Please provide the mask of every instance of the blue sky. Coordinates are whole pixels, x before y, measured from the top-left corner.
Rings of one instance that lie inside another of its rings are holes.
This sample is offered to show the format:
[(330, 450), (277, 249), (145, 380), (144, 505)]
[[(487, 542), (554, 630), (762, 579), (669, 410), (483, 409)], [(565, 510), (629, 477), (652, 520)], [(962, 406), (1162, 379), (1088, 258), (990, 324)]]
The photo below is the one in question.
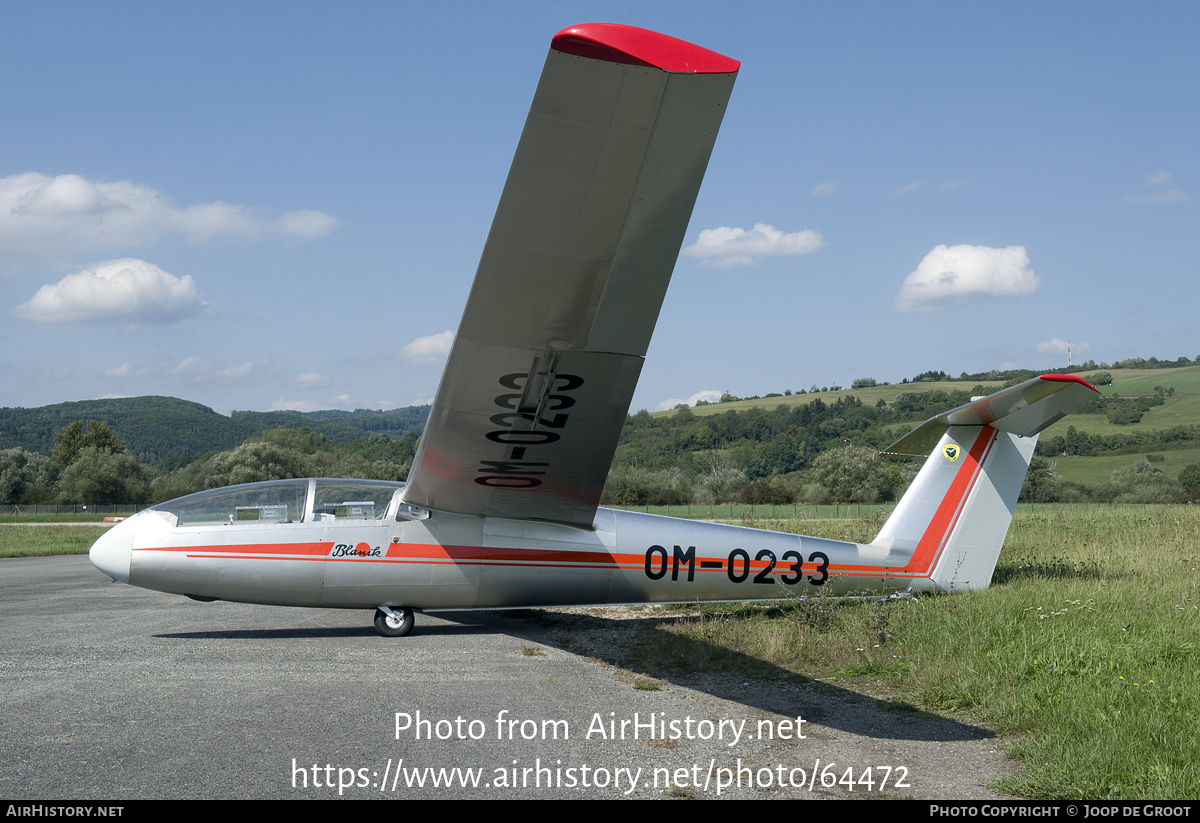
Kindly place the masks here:
[(108, 396), (171, 395), (230, 410), (400, 407), (431, 400), (552, 35), (566, 25), (614, 21), (662, 31), (737, 58), (743, 64), (658, 325), (632, 408), (651, 408), (712, 391), (748, 395), (873, 378), (895, 382), (930, 368), (952, 372), (1066, 365), (1060, 341), (1072, 340), (1076, 359), (1200, 356), (1196, 193), (1200, 190), (1200, 7), (1182, 3), (542, 3), (510, 4), (294, 3), (38, 3), (0, 5), (0, 65), (0, 406), (31, 406)]

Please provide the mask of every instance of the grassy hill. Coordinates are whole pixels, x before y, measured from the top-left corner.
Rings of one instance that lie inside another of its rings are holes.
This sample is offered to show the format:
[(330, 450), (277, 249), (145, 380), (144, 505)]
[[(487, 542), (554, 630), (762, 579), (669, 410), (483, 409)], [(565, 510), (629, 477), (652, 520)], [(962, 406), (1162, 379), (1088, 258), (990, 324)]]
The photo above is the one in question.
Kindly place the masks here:
[[(1151, 369), (1108, 369), (1113, 379), (1112, 384), (1098, 387), (1105, 396), (1133, 397), (1154, 395), (1154, 386), (1175, 387), (1175, 396), (1167, 400), (1166, 406), (1153, 409), (1140, 424), (1131, 424), (1133, 428), (1155, 428), (1200, 423), (1200, 365), (1177, 368)], [(832, 403), (843, 397), (855, 396), (865, 404), (874, 405), (881, 399), (890, 404), (901, 394), (934, 390), (947, 391), (971, 391), (978, 385), (989, 391), (994, 391), (1004, 385), (1003, 381), (969, 381), (941, 381), (933, 383), (909, 383), (784, 396), (778, 395), (693, 407), (693, 413), (700, 417), (733, 410), (742, 411), (753, 408), (775, 408), (780, 405), (791, 407), (805, 405), (819, 398), (826, 403)], [(1108, 433), (1129, 427), (1113, 427), (1103, 415), (1082, 416), (1072, 415), (1055, 425), (1063, 427), (1061, 432), (1048, 429), (1047, 433), (1064, 434), (1067, 425), (1075, 425), (1077, 429), (1086, 430), (1079, 423), (1086, 420), (1087, 432)], [(674, 415), (676, 410), (653, 412), (653, 416)]]
[[(925, 417), (963, 401), (967, 395), (990, 393), (1005, 384), (999, 380), (938, 380), (799, 394), (779, 395), (698, 406), (688, 410), (689, 423), (673, 410), (629, 418), (616, 461), (658, 469), (675, 464), (695, 473), (704, 467), (704, 454), (719, 450), (755, 477), (795, 470), (788, 461), (805, 466), (816, 453), (847, 443), (880, 450)], [(423, 429), (429, 406), (380, 411), (256, 412), (237, 411), (226, 417), (201, 404), (168, 397), (141, 397), (62, 403), (33, 409), (0, 408), (0, 450), (18, 447), (49, 456), (57, 432), (75, 420), (102, 419), (125, 440), (128, 450), (142, 463), (177, 460), (181, 466), (194, 455), (231, 449), (269, 429), (306, 427), (336, 443), (357, 442), (378, 431), (395, 439)], [(1200, 464), (1200, 441), (1194, 434), (1165, 442), (1156, 434), (1181, 427), (1200, 427), (1200, 364), (1166, 368), (1110, 368), (1111, 383), (1100, 387), (1105, 398), (1117, 398), (1118, 405), (1145, 397), (1135, 415), (1113, 415), (1111, 406), (1069, 416), (1043, 432), (1038, 451), (1055, 462), (1053, 471), (1070, 481), (1091, 484), (1105, 481), (1115, 469), (1126, 467), (1152, 453), (1162, 455), (1154, 467), (1174, 477), (1187, 465)], [(1102, 449), (1051, 449), (1057, 438), (1064, 441), (1073, 427), (1076, 437), (1107, 438)], [(943, 398), (937, 402), (913, 404), (913, 395)]]
[(1182, 368), (1151, 370), (1136, 369), (1108, 370), (1113, 378), (1112, 384), (1098, 387), (1105, 396), (1128, 398), (1154, 395), (1156, 386), (1175, 389), (1174, 395), (1166, 398), (1164, 405), (1149, 409), (1138, 423), (1111, 424), (1103, 414), (1083, 415), (1070, 415), (1045, 431), (1043, 438), (1064, 434), (1070, 425), (1089, 434), (1107, 435), (1133, 431), (1146, 431), (1200, 423), (1200, 365)]
[[(1050, 458), (1053, 472), (1072, 482), (1091, 484), (1102, 483), (1110, 477), (1113, 471), (1131, 466), (1146, 457), (1146, 453), (1091, 456), (1058, 456)], [(1200, 446), (1182, 449), (1164, 450), (1150, 453), (1163, 458), (1161, 462), (1154, 462), (1154, 467), (1165, 474), (1175, 478), (1185, 468), (1190, 465), (1200, 465)]]
[[(1200, 425), (1200, 364), (1184, 367), (1107, 369), (1112, 378), (1111, 384), (1098, 387), (1104, 396), (1110, 398), (1154, 397), (1157, 387), (1175, 392), (1160, 405), (1149, 408), (1136, 423), (1113, 423), (1105, 413), (1072, 414), (1047, 429), (1040, 438), (1046, 444), (1056, 437), (1066, 437), (1070, 428), (1093, 437), (1130, 436), (1168, 430), (1176, 427)], [(875, 406), (880, 400), (892, 405), (902, 394), (931, 391), (956, 392), (975, 392), (980, 385), (986, 393), (1005, 385), (1000, 381), (980, 381), (968, 380), (909, 383), (784, 396), (780, 395), (697, 406), (691, 410), (696, 417), (703, 418), (732, 411), (745, 412), (752, 409), (794, 408), (810, 404), (819, 399), (827, 405), (844, 398), (854, 397), (867, 406)], [(1200, 447), (1192, 443), (1179, 443), (1180, 448), (1158, 445), (1144, 450), (1132, 445), (1121, 453), (1090, 456), (1054, 456), (1055, 472), (1070, 481), (1090, 484), (1105, 481), (1114, 470), (1131, 465), (1152, 452), (1164, 456), (1155, 466), (1165, 473), (1175, 477), (1186, 465), (1200, 464)], [(920, 422), (915, 420), (893, 427), (896, 434)], [(652, 417), (669, 417), (679, 413), (675, 410), (654, 413)]]
[[(855, 397), (865, 404), (874, 405), (881, 399), (888, 403), (894, 402), (901, 394), (934, 390), (950, 391), (971, 391), (976, 385), (982, 385), (986, 391), (993, 391), (1003, 385), (1003, 381), (944, 381), (935, 383), (912, 383), (801, 394), (778, 395), (697, 406), (692, 411), (697, 417), (723, 413), (730, 410), (743, 411), (753, 408), (775, 408), (782, 404), (790, 408), (809, 404), (818, 398), (828, 404), (845, 397)], [(674, 415), (675, 409), (653, 413), (653, 416)]]
[(380, 432), (396, 438), (413, 431), (421, 432), (430, 407), (410, 407), (386, 411), (358, 410), (351, 412), (333, 410), (307, 413), (292, 411), (258, 412), (236, 411), (227, 417), (201, 404), (170, 397), (151, 396), (70, 402), (35, 408), (0, 408), (0, 450), (19, 447), (49, 456), (57, 432), (76, 420), (102, 420), (124, 439), (127, 449), (141, 462), (146, 463), (216, 450), (231, 449), (269, 429), (308, 427), (335, 442), (345, 442), (364, 439), (368, 433)]

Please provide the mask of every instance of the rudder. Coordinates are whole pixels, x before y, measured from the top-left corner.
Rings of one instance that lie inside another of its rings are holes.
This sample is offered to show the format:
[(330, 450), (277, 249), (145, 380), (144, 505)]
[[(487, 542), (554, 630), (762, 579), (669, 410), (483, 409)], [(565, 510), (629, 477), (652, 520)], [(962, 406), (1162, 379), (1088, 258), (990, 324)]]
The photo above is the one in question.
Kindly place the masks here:
[(985, 589), (990, 583), (1038, 437), (1023, 438), (985, 426), (954, 426), (949, 427), (872, 545), (886, 547), (891, 551), (912, 551), (906, 570), (913, 575), (910, 590), (919, 591)]
[(1040, 432), (1085, 401), (1095, 389), (1081, 379), (1067, 375), (1043, 375), (931, 418), (888, 449), (889, 454), (921, 454), (933, 450), (916, 478), (871, 545), (895, 553), (912, 553), (901, 573), (911, 579), (910, 591), (959, 591), (985, 588), (990, 584)]

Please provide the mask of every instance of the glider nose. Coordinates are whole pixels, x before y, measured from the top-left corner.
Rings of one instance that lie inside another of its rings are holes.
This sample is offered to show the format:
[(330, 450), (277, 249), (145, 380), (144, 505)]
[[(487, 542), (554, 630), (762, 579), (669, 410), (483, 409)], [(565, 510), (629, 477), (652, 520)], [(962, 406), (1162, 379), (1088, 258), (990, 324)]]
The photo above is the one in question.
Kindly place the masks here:
[(89, 552), (89, 559), (96, 568), (118, 581), (128, 583), (130, 574), (133, 534), (132, 517), (111, 528), (94, 543)]

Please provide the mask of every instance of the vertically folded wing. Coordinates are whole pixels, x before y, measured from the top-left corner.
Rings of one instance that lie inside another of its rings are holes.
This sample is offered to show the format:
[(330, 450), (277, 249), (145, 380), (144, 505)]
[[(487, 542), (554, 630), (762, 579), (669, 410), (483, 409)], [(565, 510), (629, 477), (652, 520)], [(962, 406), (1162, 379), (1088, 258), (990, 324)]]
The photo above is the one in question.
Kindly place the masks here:
[(554, 37), (405, 492), (406, 503), (446, 511), (590, 526), (739, 65), (738, 61), (673, 38), (624, 25), (590, 24), (564, 30)]

